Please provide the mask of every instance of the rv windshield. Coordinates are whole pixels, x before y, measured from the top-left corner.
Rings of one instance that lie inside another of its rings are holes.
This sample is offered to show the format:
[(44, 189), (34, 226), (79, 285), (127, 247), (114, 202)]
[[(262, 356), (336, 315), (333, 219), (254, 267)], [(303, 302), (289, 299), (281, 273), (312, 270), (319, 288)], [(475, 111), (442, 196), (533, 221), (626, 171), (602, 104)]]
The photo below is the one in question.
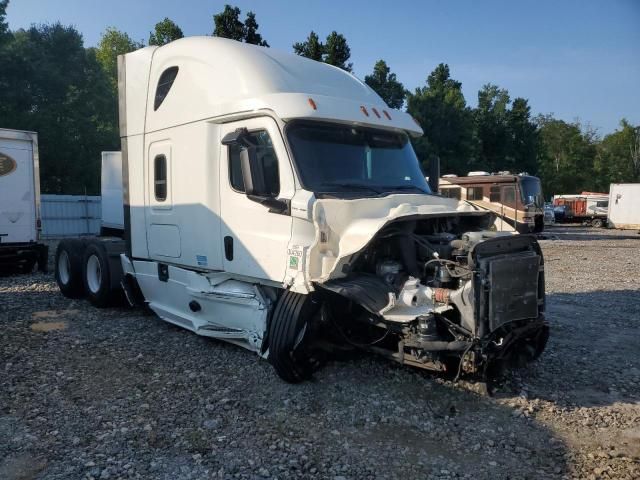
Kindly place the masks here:
[(541, 187), (540, 180), (536, 177), (521, 177), (520, 181), (521, 183), (521, 192), (524, 205), (531, 204), (535, 205), (537, 207), (542, 208), (544, 203)]
[(361, 127), (353, 127), (314, 122), (295, 122), (286, 129), (288, 139), (302, 184), (307, 190), (339, 196), (378, 196), (394, 193), (431, 193), (410, 142), (405, 134)]

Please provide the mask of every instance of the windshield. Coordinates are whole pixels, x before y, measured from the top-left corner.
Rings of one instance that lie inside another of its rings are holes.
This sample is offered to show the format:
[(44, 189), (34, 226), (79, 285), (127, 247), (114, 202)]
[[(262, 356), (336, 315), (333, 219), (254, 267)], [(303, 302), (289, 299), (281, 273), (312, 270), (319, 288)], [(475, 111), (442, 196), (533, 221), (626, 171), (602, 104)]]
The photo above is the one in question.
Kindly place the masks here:
[(521, 191), (523, 203), (526, 205), (531, 204), (541, 208), (544, 204), (540, 181), (537, 177), (521, 177)]
[(287, 135), (303, 186), (308, 190), (323, 193), (345, 193), (361, 196), (377, 196), (395, 192), (412, 193), (430, 193), (429, 187), (421, 170), (416, 156), (406, 135), (369, 128), (344, 126), (305, 122), (291, 124), (287, 129)]

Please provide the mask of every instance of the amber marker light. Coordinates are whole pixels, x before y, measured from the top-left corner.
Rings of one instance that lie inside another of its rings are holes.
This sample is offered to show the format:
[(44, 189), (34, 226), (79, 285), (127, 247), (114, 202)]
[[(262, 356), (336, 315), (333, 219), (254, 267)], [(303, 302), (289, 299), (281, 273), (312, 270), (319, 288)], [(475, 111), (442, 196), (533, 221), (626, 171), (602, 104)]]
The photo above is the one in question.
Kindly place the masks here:
[(308, 98), (308, 102), (310, 106), (311, 106), (313, 110), (317, 110), (317, 106), (315, 102), (312, 98)]
[(369, 114), (367, 110), (364, 106), (360, 106), (360, 109), (365, 116), (369, 117)]
[(391, 117), (389, 113), (385, 110), (384, 109), (383, 113), (388, 120), (391, 120)]
[(377, 118), (381, 118), (380, 114), (379, 113), (375, 107), (372, 107), (372, 111), (373, 111)]

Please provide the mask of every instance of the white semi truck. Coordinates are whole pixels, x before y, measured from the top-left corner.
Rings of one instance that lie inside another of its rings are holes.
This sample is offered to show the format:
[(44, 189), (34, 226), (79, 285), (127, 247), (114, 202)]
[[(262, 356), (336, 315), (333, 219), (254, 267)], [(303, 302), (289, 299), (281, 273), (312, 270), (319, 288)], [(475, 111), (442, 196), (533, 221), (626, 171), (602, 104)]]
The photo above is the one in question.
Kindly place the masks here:
[(547, 340), (543, 256), (535, 239), (527, 235), (502, 235), (491, 229), (494, 214), (432, 192), (409, 141), (423, 132), (409, 114), (390, 109), (366, 84), (341, 69), (296, 56), (220, 38), (191, 37), (160, 47), (147, 47), (119, 58), (119, 102), (122, 156), (124, 236), (62, 241), (56, 253), (56, 278), (62, 292), (69, 297), (87, 296), (97, 307), (105, 307), (123, 291), (131, 304), (145, 304), (162, 319), (202, 335), (234, 342), (265, 357), (286, 382), (307, 380), (333, 349), (357, 348), (381, 354), (398, 362), (437, 371), (473, 375), (484, 374), (512, 359), (531, 360), (541, 354)]
[(40, 193), (38, 139), (36, 132), (5, 129), (0, 128), (0, 269), (4, 270), (28, 272), (32, 271), (36, 263), (41, 271), (47, 271), (48, 247), (40, 242), (41, 223), (40, 210)]

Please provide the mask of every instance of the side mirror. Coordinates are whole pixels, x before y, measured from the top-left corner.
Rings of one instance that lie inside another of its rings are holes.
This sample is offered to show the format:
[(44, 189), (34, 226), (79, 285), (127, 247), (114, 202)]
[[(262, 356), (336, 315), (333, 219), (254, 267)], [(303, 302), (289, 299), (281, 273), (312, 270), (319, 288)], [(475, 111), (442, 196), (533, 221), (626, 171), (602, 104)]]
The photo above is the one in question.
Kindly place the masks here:
[(222, 144), (228, 146), (235, 145), (240, 147), (240, 162), (246, 198), (268, 207), (272, 213), (290, 214), (290, 202), (287, 200), (279, 200), (273, 195), (268, 187), (267, 176), (265, 170), (263, 161), (257, 157), (257, 147), (251, 142), (247, 128), (241, 128), (227, 134), (222, 140)]
[(252, 145), (242, 147), (240, 151), (240, 160), (243, 179), (245, 190), (245, 194), (250, 197), (253, 196), (268, 197), (272, 196), (267, 187), (263, 163), (258, 160), (256, 147)]
[(438, 156), (432, 156), (429, 161), (429, 187), (433, 193), (438, 193), (439, 186), (440, 168), (440, 160)]

